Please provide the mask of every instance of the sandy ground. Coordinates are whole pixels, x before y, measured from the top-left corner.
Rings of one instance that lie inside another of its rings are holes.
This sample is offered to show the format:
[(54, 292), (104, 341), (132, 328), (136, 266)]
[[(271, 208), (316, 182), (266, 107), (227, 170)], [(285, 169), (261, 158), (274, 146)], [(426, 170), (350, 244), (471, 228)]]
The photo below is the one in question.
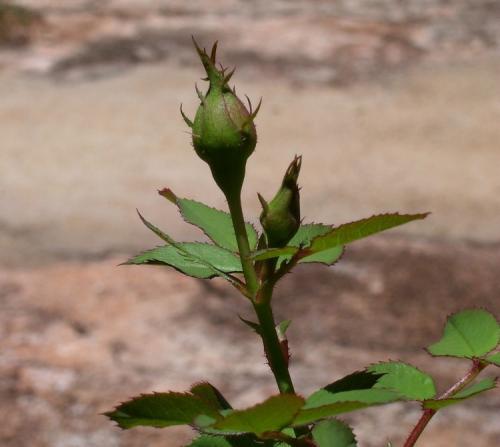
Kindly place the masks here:
[[(265, 100), (258, 120), (259, 145), (248, 166), (248, 178), (244, 193), (250, 220), (259, 215), (256, 191), (271, 197), (287, 164), (296, 152), (305, 156), (301, 178), (304, 215), (307, 220), (337, 223), (384, 211), (433, 211), (427, 222), (409, 225), (405, 231), (413, 234), (487, 242), (500, 240), (500, 147), (500, 85), (497, 81), (500, 63), (488, 59), (471, 65), (420, 69), (402, 77), (395, 76), (377, 84), (359, 85), (345, 90), (323, 87), (299, 88), (283, 82), (237, 78), (239, 90), (257, 100), (261, 94)], [(178, 110), (180, 102), (191, 116), (197, 106), (192, 83), (201, 76), (200, 71), (157, 66), (138, 69), (110, 79), (77, 83), (58, 83), (46, 78), (0, 75), (0, 130), (2, 138), (0, 157), (0, 226), (0, 260), (6, 264), (35, 263), (47, 259), (96, 256), (116, 251), (134, 251), (153, 241), (135, 218), (135, 207), (178, 238), (198, 236), (183, 226), (174, 209), (157, 196), (155, 190), (168, 185), (181, 196), (189, 196), (219, 207), (226, 206), (210, 177), (206, 165), (195, 156)]]

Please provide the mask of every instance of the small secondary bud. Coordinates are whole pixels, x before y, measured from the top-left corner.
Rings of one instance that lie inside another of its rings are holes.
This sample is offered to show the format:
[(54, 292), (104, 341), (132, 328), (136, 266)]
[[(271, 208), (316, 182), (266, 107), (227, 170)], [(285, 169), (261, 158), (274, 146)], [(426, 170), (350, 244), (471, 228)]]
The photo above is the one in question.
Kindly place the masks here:
[(197, 155), (210, 166), (214, 179), (226, 196), (233, 196), (240, 193), (245, 173), (246, 161), (255, 149), (257, 138), (254, 120), (260, 106), (253, 112), (249, 102), (250, 111), (245, 106), (230, 88), (228, 83), (234, 71), (227, 73), (225, 68), (217, 69), (216, 64), (216, 55), (217, 43), (215, 43), (209, 56), (205, 49), (201, 49), (193, 38), (194, 43), (206, 72), (209, 85), (208, 92), (204, 95), (197, 89), (200, 100), (200, 105), (192, 122), (183, 114), (184, 120), (192, 130), (193, 145)]
[(269, 247), (282, 247), (286, 245), (295, 234), (300, 226), (300, 197), (299, 188), (297, 182), (301, 166), (301, 156), (296, 156), (288, 168), (284, 176), (281, 187), (270, 203), (267, 203), (260, 194), (258, 196), (262, 206), (263, 210), (260, 217), (260, 221), (267, 237)]

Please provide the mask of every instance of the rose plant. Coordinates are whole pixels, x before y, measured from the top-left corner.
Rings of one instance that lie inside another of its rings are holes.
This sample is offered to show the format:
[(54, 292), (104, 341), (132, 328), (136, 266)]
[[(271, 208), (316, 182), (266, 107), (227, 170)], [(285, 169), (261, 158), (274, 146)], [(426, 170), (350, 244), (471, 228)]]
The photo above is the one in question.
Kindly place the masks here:
[(186, 123), (192, 130), (192, 142), (197, 155), (208, 164), (214, 179), (227, 199), (229, 213), (177, 195), (168, 188), (158, 192), (178, 208), (185, 221), (200, 228), (212, 243), (178, 242), (140, 215), (141, 221), (163, 241), (164, 245), (144, 252), (130, 259), (127, 264), (149, 264), (169, 266), (186, 275), (201, 279), (222, 278), (238, 290), (255, 312), (256, 321), (241, 320), (260, 336), (264, 351), (279, 392), (250, 408), (236, 410), (214, 385), (202, 381), (184, 393), (166, 392), (142, 395), (120, 404), (106, 415), (124, 429), (140, 426), (161, 427), (191, 425), (198, 434), (189, 447), (352, 447), (357, 445), (353, 430), (337, 417), (346, 413), (374, 406), (403, 401), (418, 401), (422, 407), (422, 415), (407, 437), (404, 447), (413, 447), (436, 412), (494, 388), (496, 384), (493, 378), (475, 379), (486, 367), (500, 365), (500, 353), (496, 352), (500, 339), (500, 326), (492, 314), (482, 309), (464, 310), (448, 317), (441, 339), (427, 348), (429, 355), (459, 357), (470, 364), (468, 372), (442, 394), (437, 395), (433, 377), (409, 364), (395, 361), (380, 362), (335, 380), (308, 396), (302, 396), (295, 389), (289, 369), (289, 351), (286, 333), (289, 321), (275, 323), (272, 307), (273, 291), (277, 283), (298, 264), (317, 263), (331, 266), (341, 258), (346, 245), (363, 238), (426, 217), (428, 213), (406, 214), (386, 213), (337, 226), (301, 222), (298, 180), (302, 159), (296, 156), (287, 169), (277, 193), (269, 202), (259, 195), (262, 208), (260, 219), (261, 233), (243, 219), (241, 191), (245, 175), (246, 161), (255, 149), (257, 137), (254, 121), (261, 103), (254, 110), (249, 99), (247, 108), (228, 84), (234, 72), (216, 65), (216, 43), (210, 53), (194, 44), (207, 75), (209, 86), (206, 94), (196, 89), (201, 103), (192, 121), (180, 110)]

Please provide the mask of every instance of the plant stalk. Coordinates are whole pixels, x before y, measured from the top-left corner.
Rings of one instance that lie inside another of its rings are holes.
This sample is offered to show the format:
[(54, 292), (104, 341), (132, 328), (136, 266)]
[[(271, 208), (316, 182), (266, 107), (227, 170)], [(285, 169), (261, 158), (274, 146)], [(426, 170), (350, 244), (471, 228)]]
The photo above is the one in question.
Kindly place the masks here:
[(251, 259), (249, 258), (250, 250), (241, 204), (241, 199), (239, 194), (234, 197), (227, 197), (230, 212), (232, 219), (238, 245), (244, 274), (249, 294), (252, 298), (252, 302), (261, 328), (260, 333), (264, 347), (265, 353), (279, 389), (280, 393), (294, 393), (294, 387), (289, 373), (287, 361), (284, 357), (276, 330), (276, 326), (270, 302), (273, 291), (273, 287), (271, 283), (265, 281), (261, 287)]
[(250, 248), (241, 203), (241, 198), (239, 193), (234, 195), (234, 197), (226, 196), (235, 233), (244, 275), (246, 284), (247, 290), (252, 299), (255, 297), (259, 288), (259, 281), (251, 259), (249, 258), (250, 254)]
[[(438, 400), (445, 399), (451, 397), (464, 388), (476, 378), (479, 374), (488, 364), (479, 360), (473, 360), (473, 364), (469, 371), (459, 380), (446, 391), (438, 397)], [(422, 433), (432, 418), (438, 411), (434, 409), (425, 409), (423, 412), (421, 417), (409, 435), (403, 447), (414, 447), (414, 446)]]
[(288, 367), (288, 362), (284, 355), (276, 330), (276, 324), (274, 318), (270, 301), (273, 289), (264, 285), (260, 293), (259, 299), (253, 302), (254, 307), (260, 326), (260, 334), (263, 342), (265, 353), (279, 389), (280, 393), (295, 393), (293, 384)]

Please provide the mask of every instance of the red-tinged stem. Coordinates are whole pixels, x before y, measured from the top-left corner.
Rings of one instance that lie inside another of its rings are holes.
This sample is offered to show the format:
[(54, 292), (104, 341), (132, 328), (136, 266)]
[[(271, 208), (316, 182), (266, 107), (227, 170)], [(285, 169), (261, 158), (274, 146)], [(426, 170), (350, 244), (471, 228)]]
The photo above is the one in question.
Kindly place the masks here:
[[(473, 364), (469, 371), (459, 380), (446, 391), (438, 397), (438, 400), (446, 399), (451, 397), (464, 388), (476, 378), (479, 374), (488, 364), (479, 360), (473, 360)], [(421, 417), (408, 437), (403, 447), (413, 447), (428, 424), (437, 411), (434, 409), (425, 409), (423, 412)]]

